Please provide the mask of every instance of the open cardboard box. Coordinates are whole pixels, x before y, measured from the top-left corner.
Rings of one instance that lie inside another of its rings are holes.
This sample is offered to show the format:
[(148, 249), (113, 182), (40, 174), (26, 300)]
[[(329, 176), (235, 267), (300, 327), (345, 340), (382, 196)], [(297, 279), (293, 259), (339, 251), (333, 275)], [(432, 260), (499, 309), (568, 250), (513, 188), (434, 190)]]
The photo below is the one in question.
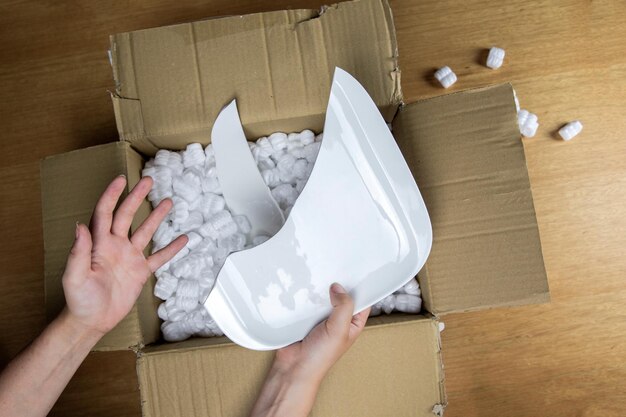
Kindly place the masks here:
[[(64, 305), (60, 279), (73, 236), (74, 221), (87, 222), (97, 198), (114, 175), (126, 174), (130, 189), (140, 178), (142, 166), (159, 148), (182, 149), (190, 142), (209, 143), (212, 124), (222, 106), (236, 97), (247, 138), (252, 139), (277, 131), (321, 130), (335, 65), (353, 74), (365, 87), (388, 122), (420, 188), (432, 219), (434, 242), (429, 259), (417, 278), (422, 288), (425, 312), (421, 315), (396, 314), (372, 318), (358, 342), (332, 370), (321, 388), (312, 416), (424, 416), (440, 413), (446, 403), (437, 318), (445, 313), (549, 301), (549, 293), (525, 158), (517, 124), (512, 88), (509, 84), (475, 89), (403, 105), (395, 33), (391, 10), (386, 0), (356, 0), (317, 10), (291, 10), (222, 18), (115, 35), (111, 39), (111, 52), (116, 88), (112, 98), (121, 141), (46, 158), (42, 164), (46, 307), (51, 319)], [(246, 350), (224, 338), (196, 339), (170, 344), (161, 341), (156, 309), (160, 301), (152, 295), (155, 280), (151, 277), (131, 313), (96, 346), (96, 350), (134, 349), (137, 353), (137, 368), (144, 416), (244, 416), (251, 407), (271, 362), (272, 353)], [(133, 231), (149, 213), (151, 206), (145, 201), (132, 225)]]

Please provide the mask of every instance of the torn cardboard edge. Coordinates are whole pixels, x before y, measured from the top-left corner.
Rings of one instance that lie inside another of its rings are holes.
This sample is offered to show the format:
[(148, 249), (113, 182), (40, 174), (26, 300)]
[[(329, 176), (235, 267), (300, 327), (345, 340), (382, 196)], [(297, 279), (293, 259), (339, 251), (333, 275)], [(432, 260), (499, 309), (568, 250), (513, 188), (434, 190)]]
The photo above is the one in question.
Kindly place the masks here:
[[(196, 141), (206, 145), (213, 122), (222, 106), (236, 98), (239, 104), (243, 125), (249, 135), (260, 137), (279, 130), (292, 130), (279, 122), (315, 117), (306, 128), (317, 131), (322, 129), (332, 71), (336, 65), (348, 70), (366, 87), (381, 110), (387, 122), (391, 121), (402, 98), (396, 36), (390, 7), (386, 0), (358, 0), (333, 5), (320, 12), (305, 9), (271, 12), (207, 20), (119, 34), (111, 37), (111, 51), (116, 90), (113, 99), (120, 137), (144, 154), (151, 155), (159, 148), (182, 149), (186, 144)], [(344, 45), (351, 45), (351, 54), (345, 54)], [(224, 57), (220, 62), (211, 59), (216, 55)], [(222, 83), (225, 78), (231, 79), (233, 83)]]

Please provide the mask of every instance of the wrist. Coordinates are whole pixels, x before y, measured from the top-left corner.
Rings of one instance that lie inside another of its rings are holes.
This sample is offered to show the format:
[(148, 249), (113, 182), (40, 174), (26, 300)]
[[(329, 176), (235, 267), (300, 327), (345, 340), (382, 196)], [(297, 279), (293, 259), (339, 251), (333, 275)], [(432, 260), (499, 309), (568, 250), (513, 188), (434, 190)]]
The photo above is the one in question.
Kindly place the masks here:
[(275, 362), (269, 372), (264, 387), (263, 391), (252, 414), (255, 417), (260, 416), (267, 417), (284, 416), (303, 417), (308, 415), (314, 403), (321, 380), (315, 377), (306, 377), (300, 370), (292, 369), (288, 369)]
[(286, 385), (299, 386), (317, 390), (323, 379), (326, 373), (326, 372), (321, 369), (312, 369), (299, 363), (288, 363), (283, 361), (276, 357), (270, 370), (270, 374), (278, 378)]
[(66, 306), (55, 320), (64, 333), (68, 340), (72, 340), (82, 344), (89, 345), (90, 350), (101, 338), (105, 334), (82, 322), (71, 313)]

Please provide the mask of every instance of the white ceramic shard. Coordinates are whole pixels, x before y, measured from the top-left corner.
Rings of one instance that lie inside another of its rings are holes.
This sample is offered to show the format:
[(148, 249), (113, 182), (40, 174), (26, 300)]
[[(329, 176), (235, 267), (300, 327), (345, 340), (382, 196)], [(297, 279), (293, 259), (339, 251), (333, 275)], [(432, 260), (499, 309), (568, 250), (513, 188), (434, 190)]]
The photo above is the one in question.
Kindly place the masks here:
[(240, 120), (235, 99), (219, 113), (212, 130), (211, 138), (215, 155), (216, 167), (222, 193), (227, 205), (233, 214), (246, 216), (251, 224), (251, 236), (276, 234), (284, 222), (283, 214), (266, 185), (258, 169), (243, 131)]
[(377, 302), (401, 287), (414, 277), (424, 264), (432, 246), (432, 229), (427, 211), (417, 186), (397, 145), (375, 104), (361, 85), (345, 71), (336, 68), (324, 126), (324, 139), (312, 173), (284, 225), (272, 238), (256, 247), (231, 254), (220, 271), (213, 289), (204, 304), (210, 315), (229, 338), (238, 344), (251, 349), (264, 350), (279, 348), (303, 339), (314, 326), (327, 317), (332, 309), (328, 295), (329, 286), (336, 281), (342, 284), (355, 300), (355, 313)]

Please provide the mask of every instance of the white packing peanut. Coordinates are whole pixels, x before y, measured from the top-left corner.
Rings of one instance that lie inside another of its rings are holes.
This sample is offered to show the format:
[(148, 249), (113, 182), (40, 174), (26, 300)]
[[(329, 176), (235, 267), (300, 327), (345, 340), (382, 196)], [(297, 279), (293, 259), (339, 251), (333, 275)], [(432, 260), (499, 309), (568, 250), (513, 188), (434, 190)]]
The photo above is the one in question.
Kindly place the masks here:
[(154, 160), (154, 165), (157, 166), (167, 166), (168, 164), (169, 156), (171, 152), (167, 150), (158, 150), (156, 154)]
[(157, 280), (154, 290), (154, 295), (159, 298), (163, 300), (167, 300), (176, 290), (178, 283), (177, 278), (167, 272), (163, 272)]
[(395, 297), (395, 309), (402, 312), (409, 313), (419, 313), (421, 309), (421, 305), (422, 301), (420, 297), (416, 295), (406, 294), (396, 294)]
[(187, 146), (185, 151), (183, 151), (182, 156), (183, 164), (185, 168), (204, 164), (206, 157), (205, 152), (201, 144), (197, 143), (192, 143)]
[(272, 146), (274, 152), (275, 151), (280, 151), (284, 150), (287, 146), (287, 136), (285, 133), (281, 132), (277, 132), (272, 134), (268, 137), (268, 140)]
[(391, 314), (395, 307), (395, 294), (394, 296), (393, 294), (386, 297), (382, 300), (382, 310), (387, 314)]
[(301, 180), (308, 177), (308, 166), (309, 164), (306, 159), (299, 159), (294, 163), (293, 168), (293, 174), (297, 179)]
[(457, 81), (457, 77), (455, 73), (448, 66), (444, 66), (436, 71), (434, 75), (435, 77), (440, 83), (444, 88), (448, 88), (452, 85)]
[(570, 140), (576, 136), (582, 131), (583, 127), (582, 123), (578, 119), (567, 124), (561, 128), (558, 132), (562, 139), (566, 141)]
[(493, 69), (497, 69), (502, 66), (505, 55), (505, 51), (501, 48), (496, 47), (490, 48), (488, 56), (486, 62), (486, 66)]
[(294, 204), (297, 198), (298, 194), (294, 187), (289, 184), (282, 184), (274, 188), (271, 192), (274, 198), (281, 208), (285, 209), (285, 208)]
[(175, 342), (185, 340), (192, 335), (188, 333), (183, 329), (182, 321), (166, 321), (161, 326), (161, 330), (163, 334), (165, 340), (171, 342)]
[(168, 315), (166, 306), (166, 302), (164, 302), (160, 304), (157, 310), (157, 314), (160, 319), (164, 321), (167, 321), (168, 319)]
[(180, 231), (184, 232), (188, 232), (195, 229), (199, 228), (204, 222), (204, 220), (201, 212), (194, 210), (195, 211), (190, 211), (188, 216), (186, 220), (180, 225)]
[(518, 123), (521, 134), (525, 137), (534, 137), (539, 126), (538, 121), (537, 115), (526, 110), (523, 109), (518, 112)]
[(266, 169), (260, 172), (264, 181), (268, 187), (272, 188), (280, 184), (280, 175), (277, 169)]
[(190, 203), (199, 197), (202, 192), (202, 190), (200, 182), (191, 182), (186, 179), (188, 178), (177, 176), (179, 177), (174, 178), (172, 182), (173, 191), (181, 198)]
[(403, 293), (417, 296), (421, 295), (421, 291), (418, 283), (416, 279), (414, 278), (413, 278), (406, 284), (401, 289)]
[(315, 134), (310, 130), (307, 129), (300, 132), (300, 141), (303, 146), (305, 146), (310, 144), (314, 142), (315, 138)]

